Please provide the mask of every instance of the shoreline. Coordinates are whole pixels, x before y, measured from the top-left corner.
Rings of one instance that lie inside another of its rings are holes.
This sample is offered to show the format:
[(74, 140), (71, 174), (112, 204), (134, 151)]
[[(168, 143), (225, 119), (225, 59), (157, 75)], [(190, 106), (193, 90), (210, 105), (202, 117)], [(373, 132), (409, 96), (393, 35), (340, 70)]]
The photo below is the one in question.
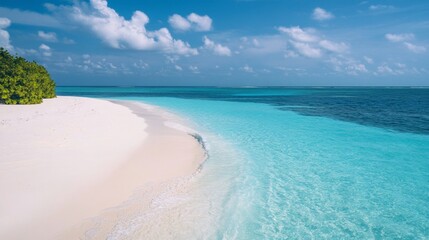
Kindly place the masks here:
[[(75, 97), (60, 97), (39, 105), (25, 106), (0, 106), (0, 142), (6, 157), (0, 161), (0, 173), (9, 172), (0, 176), (0, 194), (13, 193), (4, 200), (0, 200), (0, 209), (11, 209), (0, 218), (0, 237), (10, 239), (36, 238), (51, 239), (73, 239), (87, 237), (89, 233), (92, 238), (105, 238), (111, 233), (120, 214), (134, 210), (120, 207), (140, 193), (140, 202), (147, 202), (147, 209), (158, 195), (172, 186), (164, 186), (166, 182), (173, 182), (196, 174), (207, 157), (205, 147), (181, 121), (178, 117), (158, 107), (131, 101), (114, 101)], [(56, 144), (44, 147), (48, 152), (38, 156), (39, 152), (28, 146), (41, 141), (48, 141), (47, 138)], [(21, 184), (33, 185), (30, 190), (15, 186), (13, 179), (25, 179)], [(65, 135), (60, 131), (74, 132), (76, 138), (66, 141), (60, 137)], [(58, 168), (66, 174), (70, 169), (70, 164), (74, 172), (72, 177), (63, 176), (57, 172)], [(33, 129), (49, 129), (56, 133), (48, 136)], [(85, 148), (92, 148), (93, 152), (89, 152), (89, 157), (84, 157), (88, 150), (78, 151), (86, 144), (90, 144)], [(94, 159), (109, 159), (110, 166), (105, 166), (105, 161), (98, 162)], [(22, 152), (21, 157), (18, 162), (15, 154), (18, 149)], [(166, 122), (171, 122), (183, 129), (170, 127)], [(104, 223), (94, 226), (94, 218), (99, 222), (101, 217)], [(72, 102), (80, 107), (70, 108), (68, 101)], [(92, 128), (96, 128), (89, 137), (85, 136)], [(112, 214), (108, 213), (113, 209), (123, 209)], [(18, 166), (23, 161), (29, 164), (24, 166)], [(40, 106), (32, 113), (33, 106)], [(57, 106), (51, 102), (63, 102)], [(40, 161), (43, 167), (35, 167)], [(39, 199), (35, 204), (30, 199)], [(84, 105), (92, 105), (87, 110)], [(47, 193), (39, 197), (41, 191)], [(21, 123), (16, 119), (25, 119)], [(50, 109), (43, 112), (48, 105)], [(15, 141), (7, 140), (15, 137)], [(33, 136), (30, 131), (36, 131)], [(97, 108), (102, 106), (103, 111)], [(28, 112), (34, 115), (27, 116)], [(98, 112), (103, 112), (99, 117)], [(88, 120), (92, 125), (88, 126)]]
[[(147, 119), (146, 115), (149, 111), (153, 111), (157, 112), (156, 115), (162, 115), (166, 116), (167, 120), (168, 121), (164, 121), (164, 126), (184, 133), (192, 137), (198, 142), (204, 153), (204, 157), (201, 162), (199, 168), (198, 166), (198, 171), (200, 171), (206, 161), (209, 157), (209, 150), (205, 141), (201, 134), (197, 131), (187, 126), (188, 125), (181, 117), (176, 115), (157, 106), (144, 103), (136, 101), (128, 100), (106, 100), (116, 104), (118, 104), (126, 107), (133, 111), (133, 113), (142, 118)], [(143, 110), (143, 112), (140, 111)]]

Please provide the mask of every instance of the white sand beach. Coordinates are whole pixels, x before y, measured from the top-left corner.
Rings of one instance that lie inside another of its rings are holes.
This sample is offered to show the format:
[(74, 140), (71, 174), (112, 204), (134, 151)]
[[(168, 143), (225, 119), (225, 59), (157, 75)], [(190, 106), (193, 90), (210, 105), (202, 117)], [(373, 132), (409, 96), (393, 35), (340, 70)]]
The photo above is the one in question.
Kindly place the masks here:
[[(150, 184), (152, 188), (152, 195), (145, 197), (154, 197), (157, 191), (156, 186), (160, 186), (164, 182), (191, 175), (197, 171), (205, 156), (203, 148), (176, 117), (155, 107), (134, 103), (117, 103), (97, 99), (70, 97), (60, 97), (46, 100), (41, 105), (0, 105), (0, 239), (82, 239), (92, 225), (91, 220), (105, 216), (109, 219), (97, 233), (97, 238), (106, 239), (104, 235), (114, 223), (115, 219), (105, 211), (120, 206), (139, 190)], [(146, 199), (147, 204), (152, 202)]]

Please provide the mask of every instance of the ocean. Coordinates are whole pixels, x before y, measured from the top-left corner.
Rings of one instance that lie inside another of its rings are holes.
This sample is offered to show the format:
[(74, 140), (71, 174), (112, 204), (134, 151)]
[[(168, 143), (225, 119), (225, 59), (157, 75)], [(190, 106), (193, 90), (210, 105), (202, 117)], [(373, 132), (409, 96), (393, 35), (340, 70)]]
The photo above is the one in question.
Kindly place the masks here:
[(182, 87), (57, 87), (58, 95), (141, 101), (162, 107), (188, 120), (201, 134), (208, 147), (209, 156), (195, 182), (195, 188), (186, 196), (182, 196), (182, 221), (189, 222), (187, 230), (177, 234), (178, 238), (215, 239), (429, 239), (429, 88), (216, 88)]

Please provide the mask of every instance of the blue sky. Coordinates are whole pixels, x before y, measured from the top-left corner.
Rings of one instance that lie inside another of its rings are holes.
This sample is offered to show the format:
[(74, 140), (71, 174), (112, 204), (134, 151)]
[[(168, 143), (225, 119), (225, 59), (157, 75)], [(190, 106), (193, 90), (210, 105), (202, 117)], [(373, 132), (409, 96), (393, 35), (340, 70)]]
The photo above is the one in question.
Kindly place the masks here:
[(15, 53), (45, 65), (58, 85), (146, 85), (163, 86), (168, 85), (189, 86), (308, 86), (351, 85), (360, 86), (383, 85), (429, 85), (429, 1), (358, 1), (248, 0), (128, 0), (46, 1), (2, 0), (0, 4), (0, 45)]

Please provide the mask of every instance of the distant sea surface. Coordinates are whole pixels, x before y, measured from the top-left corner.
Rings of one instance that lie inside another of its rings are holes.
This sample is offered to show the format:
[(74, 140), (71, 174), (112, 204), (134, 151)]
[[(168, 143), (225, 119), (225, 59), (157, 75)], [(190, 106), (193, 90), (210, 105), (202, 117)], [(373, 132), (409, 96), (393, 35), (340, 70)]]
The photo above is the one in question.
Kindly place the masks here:
[(197, 88), (175, 87), (57, 87), (58, 95), (75, 96), (141, 101), (160, 106), (190, 120), (202, 134), (209, 147), (209, 157), (197, 181), (199, 187), (189, 194), (187, 203), (183, 221), (193, 222), (195, 226), (182, 237), (202, 237), (212, 239), (421, 239), (429, 239), (429, 88)]

